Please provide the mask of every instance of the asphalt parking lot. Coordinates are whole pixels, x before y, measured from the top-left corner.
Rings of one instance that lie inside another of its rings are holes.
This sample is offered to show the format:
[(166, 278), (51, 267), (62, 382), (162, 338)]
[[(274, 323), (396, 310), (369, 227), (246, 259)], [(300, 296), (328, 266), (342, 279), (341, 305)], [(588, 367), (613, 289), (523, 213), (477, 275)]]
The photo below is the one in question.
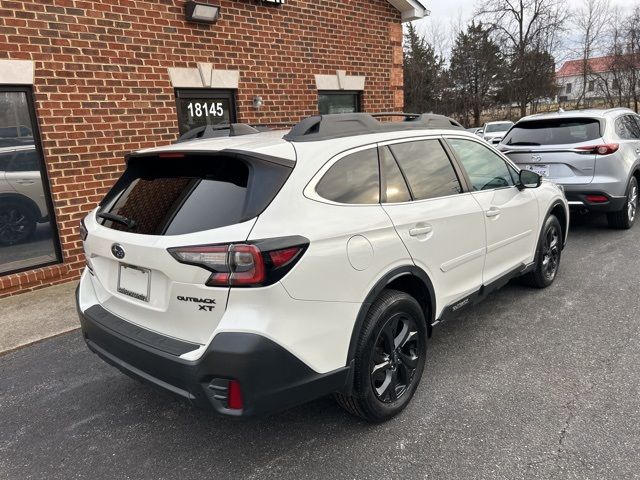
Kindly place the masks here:
[(402, 415), (385, 425), (372, 426), (346, 415), (329, 397), (271, 417), (244, 420), (224, 419), (194, 408), (123, 375), (88, 352), (76, 331), (0, 357), (0, 479), (76, 479), (206, 478), (211, 479), (315, 478), (552, 479), (626, 479), (640, 476), (640, 254), (640, 225), (626, 232), (608, 230), (602, 217), (575, 220), (556, 284), (541, 292), (515, 284), (505, 287), (483, 303), (436, 329), (422, 383), (412, 403)]

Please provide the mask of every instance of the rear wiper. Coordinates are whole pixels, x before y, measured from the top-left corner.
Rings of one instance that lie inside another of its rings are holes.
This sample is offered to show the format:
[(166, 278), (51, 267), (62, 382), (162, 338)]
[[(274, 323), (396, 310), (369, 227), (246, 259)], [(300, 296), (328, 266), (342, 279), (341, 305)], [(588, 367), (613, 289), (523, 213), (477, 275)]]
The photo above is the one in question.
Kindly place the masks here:
[(108, 220), (124, 225), (130, 229), (135, 228), (137, 224), (136, 221), (120, 215), (106, 212), (102, 212), (104, 213), (99, 213), (96, 215), (100, 218)]
[(506, 145), (515, 146), (540, 146), (541, 144), (533, 142), (520, 141), (522, 142), (517, 142), (509, 143)]

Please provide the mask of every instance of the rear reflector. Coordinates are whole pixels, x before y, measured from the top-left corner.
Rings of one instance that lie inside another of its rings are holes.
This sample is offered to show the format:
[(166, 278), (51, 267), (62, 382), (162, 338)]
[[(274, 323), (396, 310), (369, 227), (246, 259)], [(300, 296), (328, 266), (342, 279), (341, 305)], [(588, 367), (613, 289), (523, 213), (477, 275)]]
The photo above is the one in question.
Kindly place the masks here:
[(243, 401), (241, 389), (240, 384), (237, 380), (229, 380), (228, 391), (227, 407), (230, 409), (239, 410), (243, 409)]
[(603, 195), (586, 195), (585, 197), (588, 202), (593, 203), (604, 203), (609, 201), (608, 197), (607, 197)]
[(576, 149), (584, 152), (585, 153), (601, 155), (606, 155), (614, 153), (619, 149), (619, 144), (615, 143), (610, 143), (612, 144), (607, 144), (587, 146), (576, 147)]

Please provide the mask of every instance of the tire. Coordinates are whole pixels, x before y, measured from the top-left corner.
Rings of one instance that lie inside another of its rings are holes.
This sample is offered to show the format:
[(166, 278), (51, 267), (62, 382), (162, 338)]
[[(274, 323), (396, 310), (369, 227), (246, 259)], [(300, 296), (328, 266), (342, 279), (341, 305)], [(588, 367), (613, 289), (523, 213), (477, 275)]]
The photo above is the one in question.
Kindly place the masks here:
[(545, 221), (540, 237), (536, 251), (534, 269), (522, 277), (525, 284), (537, 288), (545, 288), (551, 285), (556, 277), (560, 264), (562, 249), (562, 229), (559, 221), (555, 215), (549, 215)]
[(377, 423), (387, 421), (402, 411), (410, 401), (420, 381), (425, 364), (427, 332), (425, 317), (420, 304), (411, 295), (395, 290), (384, 290), (371, 307), (365, 319), (356, 349), (354, 367), (354, 386), (352, 395), (336, 394), (336, 400), (345, 410), (370, 422)]
[(620, 210), (616, 212), (610, 212), (607, 216), (609, 227), (616, 229), (630, 229), (634, 224), (636, 219), (638, 206), (638, 181), (636, 177), (632, 175), (627, 188), (627, 200), (624, 207)]
[(0, 246), (10, 246), (27, 240), (34, 234), (36, 227), (36, 221), (32, 212), (27, 206), (20, 202), (10, 200), (6, 201), (0, 198)]

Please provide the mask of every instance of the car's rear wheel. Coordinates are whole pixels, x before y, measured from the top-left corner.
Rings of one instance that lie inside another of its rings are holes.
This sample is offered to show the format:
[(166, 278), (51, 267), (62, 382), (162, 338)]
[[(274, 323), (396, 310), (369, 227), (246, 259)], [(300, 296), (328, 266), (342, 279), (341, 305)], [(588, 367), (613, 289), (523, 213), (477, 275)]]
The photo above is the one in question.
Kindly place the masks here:
[(620, 229), (628, 229), (632, 227), (636, 220), (638, 205), (638, 182), (636, 177), (631, 177), (627, 190), (627, 200), (624, 207), (620, 210), (616, 212), (612, 212), (607, 215), (608, 223), (611, 228)]
[(16, 244), (26, 240), (32, 236), (36, 227), (36, 222), (30, 209), (20, 202), (0, 200), (0, 245), (7, 246)]
[(549, 215), (546, 220), (541, 233), (536, 253), (534, 266), (533, 270), (523, 277), (524, 281), (529, 285), (538, 288), (545, 288), (552, 284), (556, 277), (560, 264), (563, 238), (561, 224), (555, 215)]
[(411, 295), (395, 290), (385, 290), (371, 307), (365, 320), (357, 346), (355, 358), (353, 395), (336, 394), (337, 402), (350, 413), (375, 423), (386, 421), (401, 412), (407, 405), (413, 396), (421, 378), (425, 363), (427, 331), (424, 314), (419, 304)]

